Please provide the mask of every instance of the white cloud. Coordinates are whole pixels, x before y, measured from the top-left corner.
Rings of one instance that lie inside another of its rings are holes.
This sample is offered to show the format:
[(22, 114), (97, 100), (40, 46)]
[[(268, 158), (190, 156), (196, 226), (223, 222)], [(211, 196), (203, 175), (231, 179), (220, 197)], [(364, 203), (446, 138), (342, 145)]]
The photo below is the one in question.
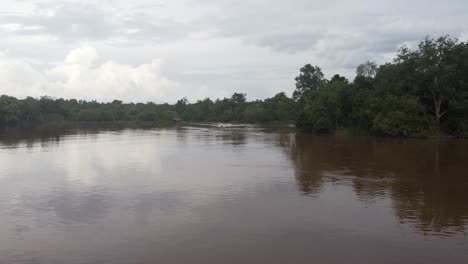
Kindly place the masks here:
[(459, 41), (464, 41), (464, 42), (468, 41), (468, 31), (461, 33), (459, 39), (461, 40)]
[[(21, 96), (26, 95), (41, 95), (42, 84), (45, 83), (47, 78), (42, 74), (36, 70), (28, 63), (24, 61), (12, 59), (7, 56), (8, 55), (3, 54), (0, 58), (0, 91), (4, 94), (15, 95), (17, 96), (21, 94)], [(21, 93), (24, 91), (24, 94)]]
[(81, 47), (73, 50), (67, 55), (65, 59), (65, 63), (70, 64), (77, 64), (86, 66), (90, 66), (92, 62), (96, 61), (98, 58), (98, 54), (95, 48), (89, 45), (84, 45)]
[(55, 97), (73, 98), (91, 100), (109, 101), (115, 99), (123, 99), (127, 101), (139, 102), (154, 101), (158, 102), (173, 101), (183, 96), (180, 86), (177, 82), (170, 80), (162, 75), (162, 60), (155, 59), (148, 63), (135, 66), (121, 64), (111, 61), (98, 62), (99, 55), (95, 48), (89, 45), (84, 45), (69, 52), (65, 59), (55, 67), (39, 70), (26, 61), (10, 58), (6, 55), (0, 56), (0, 85), (2, 93), (19, 97), (48, 95)]

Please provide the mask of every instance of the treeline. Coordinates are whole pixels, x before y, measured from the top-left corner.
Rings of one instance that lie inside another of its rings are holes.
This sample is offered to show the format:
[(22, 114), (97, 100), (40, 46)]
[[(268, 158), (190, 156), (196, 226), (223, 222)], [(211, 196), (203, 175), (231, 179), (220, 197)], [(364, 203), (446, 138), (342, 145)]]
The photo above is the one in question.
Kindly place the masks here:
[(282, 92), (271, 98), (249, 102), (246, 99), (246, 94), (238, 93), (234, 93), (231, 98), (218, 99), (214, 101), (208, 98), (191, 104), (184, 98), (178, 101), (175, 105), (175, 111), (184, 121), (209, 122), (233, 122), (256, 123), (288, 123), (295, 122), (299, 108), (295, 101)]
[(212, 100), (208, 98), (190, 104), (185, 97), (173, 105), (149, 103), (125, 103), (116, 100), (110, 103), (100, 103), (93, 101), (55, 99), (48, 97), (37, 99), (29, 97), (21, 100), (5, 95), (0, 97), (0, 127), (63, 122), (131, 122), (136, 121), (166, 124), (179, 121), (200, 122), (288, 123), (295, 123), (300, 130), (327, 133), (339, 130), (349, 130), (357, 133), (390, 136), (425, 136), (443, 134), (459, 136), (468, 136), (468, 44), (448, 37), (433, 39), (427, 37), (414, 51), (404, 46), (398, 52), (393, 62), (379, 66), (372, 62), (367, 62), (357, 67), (355, 80), (351, 81), (338, 74), (327, 80), (320, 68), (309, 64), (300, 69), (300, 73), (296, 79), (296, 88), (291, 99), (284, 93), (280, 93), (271, 98), (247, 102), (246, 94), (235, 93), (229, 98)]
[(38, 99), (30, 97), (20, 100), (10, 96), (4, 95), (0, 97), (0, 127), (23, 125), (37, 125), (47, 123), (80, 122), (116, 122), (139, 121), (147, 122), (168, 123), (172, 121), (174, 117), (173, 112), (174, 107), (168, 104), (157, 105), (153, 103), (136, 103), (126, 104), (121, 101), (115, 100), (110, 103), (100, 103), (93, 101), (56, 99), (45, 96)]
[(219, 99), (214, 101), (208, 98), (191, 104), (184, 98), (173, 105), (168, 104), (142, 103), (126, 103), (116, 100), (110, 103), (101, 103), (94, 101), (55, 99), (48, 97), (37, 99), (31, 97), (21, 100), (14, 97), (4, 95), (0, 96), (0, 127), (23, 125), (35, 125), (47, 123), (80, 122), (149, 122), (157, 124), (168, 124), (179, 121), (214, 122), (283, 123), (294, 122), (296, 115), (296, 103), (284, 93), (280, 93), (273, 97), (265, 100), (258, 100), (251, 102), (247, 102), (245, 94), (236, 93), (230, 98)]
[(300, 106), (300, 112), (297, 122), (297, 126), (305, 131), (324, 132), (331, 132), (341, 129), (355, 130), (361, 133), (391, 136), (425, 136), (442, 134), (460, 136), (468, 136), (468, 43), (445, 37), (434, 39), (427, 37), (414, 51), (404, 46), (398, 52), (393, 62), (385, 64), (379, 67), (374, 63), (368, 62), (359, 66), (356, 71), (356, 76), (353, 82), (349, 82), (346, 78), (336, 75), (329, 80), (325, 79), (321, 69), (315, 66), (307, 65), (300, 70), (300, 74), (296, 79), (296, 90), (293, 97)]

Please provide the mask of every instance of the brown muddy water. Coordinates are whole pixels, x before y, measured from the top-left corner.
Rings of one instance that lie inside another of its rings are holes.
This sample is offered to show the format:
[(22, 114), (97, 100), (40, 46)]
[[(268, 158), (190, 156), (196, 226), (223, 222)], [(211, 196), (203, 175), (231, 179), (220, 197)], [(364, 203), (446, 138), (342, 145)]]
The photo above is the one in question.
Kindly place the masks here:
[(461, 140), (409, 140), (360, 137), (305, 135), (286, 130), (255, 127), (187, 127), (159, 129), (82, 129), (0, 134), (0, 263), (82, 264), (105, 263), (371, 263), (468, 263), (468, 142)]

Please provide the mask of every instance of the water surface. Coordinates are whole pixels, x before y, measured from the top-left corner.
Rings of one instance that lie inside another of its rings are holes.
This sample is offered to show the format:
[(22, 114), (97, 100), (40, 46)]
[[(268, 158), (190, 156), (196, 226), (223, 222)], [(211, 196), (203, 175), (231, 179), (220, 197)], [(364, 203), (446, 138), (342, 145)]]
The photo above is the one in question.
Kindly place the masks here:
[(407, 140), (354, 137), (305, 135), (286, 130), (256, 127), (187, 127), (160, 129), (81, 129), (26, 131), (0, 134), (0, 263), (206, 263), (468, 263), (468, 142), (461, 140)]

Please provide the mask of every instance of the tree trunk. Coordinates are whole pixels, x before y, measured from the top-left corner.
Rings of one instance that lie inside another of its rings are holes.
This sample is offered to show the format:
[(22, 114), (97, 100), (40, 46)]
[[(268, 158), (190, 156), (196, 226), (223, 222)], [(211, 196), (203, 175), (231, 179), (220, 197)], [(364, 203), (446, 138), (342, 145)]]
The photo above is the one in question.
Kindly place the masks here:
[(439, 125), (440, 123), (440, 100), (434, 96), (433, 98), (434, 104), (434, 116), (436, 124)]
[(434, 114), (434, 120), (437, 126), (438, 127), (439, 127), (441, 118), (445, 113), (446, 112), (441, 112), (442, 101), (442, 97), (439, 92), (438, 94), (436, 91), (440, 84), (439, 85), (438, 77), (436, 76), (434, 76), (433, 85), (433, 90), (431, 92), (433, 98)]

